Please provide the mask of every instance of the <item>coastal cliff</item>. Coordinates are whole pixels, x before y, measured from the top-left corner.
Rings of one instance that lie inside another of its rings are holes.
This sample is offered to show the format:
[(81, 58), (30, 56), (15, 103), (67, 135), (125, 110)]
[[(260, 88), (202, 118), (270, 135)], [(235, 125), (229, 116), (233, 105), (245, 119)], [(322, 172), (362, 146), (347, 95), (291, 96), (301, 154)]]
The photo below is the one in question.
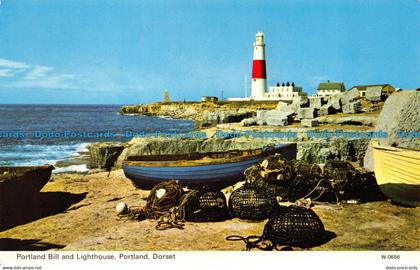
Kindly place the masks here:
[[(207, 122), (207, 119), (218, 118), (223, 119), (217, 123), (228, 123), (230, 115), (241, 117), (242, 114), (243, 119), (234, 119), (236, 123), (245, 118), (252, 117), (250, 113), (260, 109), (263, 110), (268, 110), (275, 109), (278, 102), (260, 101), (253, 101), (249, 102), (171, 102), (165, 103), (159, 102), (148, 104), (143, 104), (126, 106), (120, 107), (120, 114), (135, 114), (153, 116), (163, 116), (178, 119), (184, 119)], [(224, 118), (226, 122), (222, 122)]]

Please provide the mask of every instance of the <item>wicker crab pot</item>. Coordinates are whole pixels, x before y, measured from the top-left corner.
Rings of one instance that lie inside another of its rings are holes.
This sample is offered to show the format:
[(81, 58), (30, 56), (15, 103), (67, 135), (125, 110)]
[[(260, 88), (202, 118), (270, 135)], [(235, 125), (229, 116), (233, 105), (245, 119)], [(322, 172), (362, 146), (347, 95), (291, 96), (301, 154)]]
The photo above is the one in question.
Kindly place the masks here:
[[(334, 233), (325, 230), (322, 222), (316, 214), (312, 210), (297, 206), (283, 207), (279, 207), (275, 213), (270, 217), (264, 228), (263, 234), (260, 236), (253, 235), (246, 237), (237, 235), (233, 235), (226, 237), (226, 240), (231, 241), (243, 241), (246, 245), (246, 250), (250, 250), (254, 248), (258, 248), (264, 250), (291, 250), (287, 247), (292, 247), (309, 248), (320, 245), (327, 242), (336, 236)], [(281, 246), (287, 246), (280, 249), (277, 248)]]
[(316, 246), (322, 243), (325, 238), (326, 233), (322, 222), (315, 212), (312, 210), (301, 207), (293, 206), (281, 208), (276, 214), (271, 217), (265, 226), (263, 236), (263, 238), (269, 240), (276, 245), (285, 245), (306, 248)]
[(227, 204), (225, 196), (221, 191), (217, 190), (213, 190), (206, 188), (201, 189), (193, 191), (185, 197), (186, 201), (184, 208), (185, 221), (196, 222), (214, 222), (223, 221), (229, 219), (230, 217), (227, 207)]
[(229, 209), (232, 217), (237, 217), (242, 219), (255, 220), (262, 220), (268, 218), (269, 216), (278, 206), (276, 199), (276, 195), (270, 190), (266, 188), (252, 184), (246, 184), (235, 191), (231, 195), (229, 199)]

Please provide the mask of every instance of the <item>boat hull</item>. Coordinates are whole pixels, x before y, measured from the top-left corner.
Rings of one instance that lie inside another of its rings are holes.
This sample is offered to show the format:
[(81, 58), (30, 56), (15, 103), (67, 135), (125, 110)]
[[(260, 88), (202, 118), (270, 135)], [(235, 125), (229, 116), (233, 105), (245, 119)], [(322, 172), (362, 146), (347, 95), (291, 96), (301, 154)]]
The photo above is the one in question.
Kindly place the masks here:
[(376, 177), (379, 187), (386, 197), (402, 205), (416, 207), (420, 206), (420, 152), (418, 151), (408, 150), (391, 147), (385, 147), (381, 146), (376, 142), (372, 142), (374, 166), (375, 177)]
[[(252, 166), (261, 161), (267, 156), (261, 155), (250, 159), (231, 162), (224, 162), (191, 166), (137, 166), (124, 164), (123, 167), (125, 176), (131, 180), (138, 188), (149, 189), (158, 183), (163, 181), (176, 179), (185, 186), (196, 186), (207, 185), (221, 187), (228, 186), (244, 179), (244, 172), (248, 167)], [(296, 145), (292, 144), (288, 144), (277, 148), (276, 152), (283, 154), (286, 158), (291, 159), (296, 158)]]
[(49, 180), (52, 174), (53, 166), (46, 165), (44, 166), (37, 166), (15, 167), (0, 167), (0, 196), (1, 200), (20, 200), (37, 193), (42, 189)]

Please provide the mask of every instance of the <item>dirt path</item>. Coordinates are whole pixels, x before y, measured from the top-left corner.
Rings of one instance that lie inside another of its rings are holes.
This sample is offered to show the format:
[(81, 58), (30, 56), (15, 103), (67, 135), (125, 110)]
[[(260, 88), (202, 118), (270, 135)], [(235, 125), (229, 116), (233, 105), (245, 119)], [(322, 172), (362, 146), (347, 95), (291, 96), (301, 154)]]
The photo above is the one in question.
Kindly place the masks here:
[[(244, 250), (244, 244), (240, 242), (231, 242), (224, 240), (227, 235), (237, 234), (245, 236), (261, 235), (265, 222), (247, 222), (235, 219), (217, 223), (187, 223), (184, 230), (173, 229), (164, 231), (155, 231), (155, 221), (146, 221), (138, 222), (118, 217), (115, 212), (117, 202), (124, 201), (129, 205), (141, 206), (145, 204), (144, 198), (148, 195), (148, 191), (136, 189), (120, 170), (113, 172), (107, 179), (107, 172), (87, 175), (69, 174), (55, 175), (42, 191), (42, 196), (35, 201), (21, 205), (10, 214), (9, 222), (0, 233), (0, 250), (14, 249), (33, 250), (57, 249), (64, 250)], [(313, 248), (313, 250), (420, 250), (420, 231), (417, 219), (420, 215), (420, 209), (406, 208), (394, 205), (387, 201), (354, 205), (319, 205), (314, 208), (324, 223), (326, 229), (335, 233), (338, 236), (322, 246)]]

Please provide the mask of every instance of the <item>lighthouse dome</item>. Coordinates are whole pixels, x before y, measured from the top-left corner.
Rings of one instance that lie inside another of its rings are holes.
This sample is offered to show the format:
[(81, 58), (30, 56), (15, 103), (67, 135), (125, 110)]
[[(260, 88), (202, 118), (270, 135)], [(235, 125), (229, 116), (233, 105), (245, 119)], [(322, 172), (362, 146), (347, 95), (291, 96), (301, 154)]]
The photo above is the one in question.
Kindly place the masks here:
[(256, 40), (255, 45), (264, 46), (264, 34), (262, 32), (258, 32), (256, 35)]

